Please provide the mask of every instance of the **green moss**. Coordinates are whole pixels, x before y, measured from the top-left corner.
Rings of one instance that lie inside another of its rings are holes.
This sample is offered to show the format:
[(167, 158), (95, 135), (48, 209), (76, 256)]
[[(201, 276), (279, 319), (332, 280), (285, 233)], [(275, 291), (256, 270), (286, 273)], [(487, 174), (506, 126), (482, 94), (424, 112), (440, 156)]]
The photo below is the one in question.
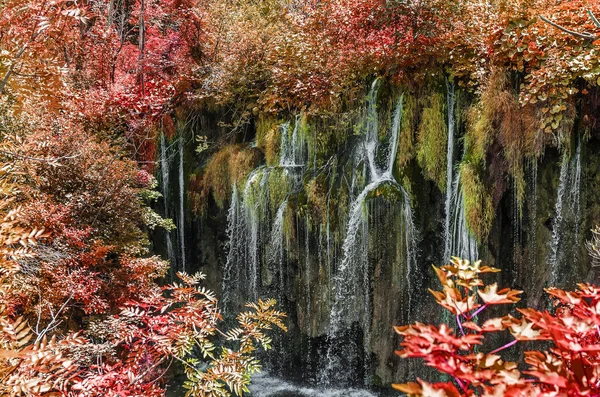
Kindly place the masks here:
[(401, 190), (395, 185), (388, 183), (384, 183), (376, 189), (372, 191), (367, 195), (367, 199), (369, 199), (381, 197), (391, 202), (397, 202), (403, 200), (403, 196)]
[[(298, 211), (297, 204), (296, 202), (288, 202), (288, 209), (284, 212), (283, 223), (283, 234), (286, 241), (291, 245), (297, 241), (295, 222)], [(292, 253), (296, 250), (292, 250), (288, 254)]]
[(441, 191), (446, 191), (446, 163), (445, 159), (447, 146), (447, 126), (445, 121), (444, 102), (444, 97), (440, 92), (435, 92), (424, 99), (424, 105), (418, 131), (417, 154), (417, 160), (423, 171), (425, 177), (435, 182)]
[(471, 233), (480, 241), (484, 241), (489, 234), (494, 217), (494, 208), (491, 195), (481, 177), (478, 169), (472, 164), (467, 162), (463, 162), (460, 167), (461, 171), (461, 182), (463, 193), (465, 208), (466, 223)]
[(358, 110), (355, 110), (343, 113), (314, 116), (303, 116), (301, 128), (308, 147), (308, 157), (311, 166), (315, 165), (319, 168), (331, 159), (331, 155), (339, 150), (350, 136), (357, 133), (356, 128), (358, 117)]
[(255, 177), (254, 174), (250, 183), (246, 183), (244, 188), (243, 197), (244, 203), (247, 208), (255, 209), (259, 214), (263, 212), (268, 201), (264, 195), (263, 185), (265, 182), (263, 178), (268, 178), (270, 174), (265, 175), (267, 168), (263, 167), (256, 170)]
[(279, 127), (280, 123), (276, 117), (262, 114), (258, 119), (256, 123), (256, 139), (257, 147), (264, 152), (266, 161), (268, 165), (272, 166), (278, 164), (281, 142), (281, 135)]
[(536, 158), (541, 155), (543, 148), (543, 136), (541, 120), (537, 114), (537, 110), (531, 105), (524, 107), (520, 105), (508, 78), (503, 71), (499, 70), (492, 74), (482, 90), (479, 102), (468, 111), (468, 127), (465, 139), (466, 159), (470, 163), (479, 167), (485, 167), (489, 149), (494, 141), (500, 144), (508, 169), (508, 174), (512, 177), (516, 198), (521, 211), (525, 197), (524, 163), (527, 158)]
[(403, 169), (414, 157), (415, 133), (417, 117), (417, 103), (415, 97), (409, 92), (405, 92), (403, 96), (403, 107), (401, 124), (399, 134), (398, 147), (396, 161), (396, 166), (398, 170)]
[(327, 220), (328, 204), (328, 199), (327, 195), (328, 191), (327, 186), (327, 182), (324, 177), (319, 177), (312, 179), (306, 184), (305, 188), (307, 197), (308, 213), (312, 224), (325, 224)]
[[(198, 200), (201, 201), (197, 207), (197, 212), (203, 212), (208, 199), (211, 195), (219, 208), (223, 208), (225, 202), (230, 197), (232, 187), (234, 183), (239, 186), (243, 185), (250, 172), (262, 161), (262, 156), (260, 150), (248, 147), (244, 145), (227, 145), (211, 156), (198, 182), (194, 184), (200, 192)], [(193, 179), (199, 179), (198, 175)]]
[(268, 178), (269, 199), (270, 211), (274, 214), (290, 192), (290, 185), (289, 176), (287, 170), (280, 168), (275, 168), (270, 171)]
[(493, 128), (491, 116), (488, 111), (484, 111), (482, 104), (481, 103), (471, 108), (468, 113), (468, 125), (467, 132), (465, 136), (465, 158), (471, 162), (477, 164), (485, 164), (485, 161), (487, 150), (493, 138)]

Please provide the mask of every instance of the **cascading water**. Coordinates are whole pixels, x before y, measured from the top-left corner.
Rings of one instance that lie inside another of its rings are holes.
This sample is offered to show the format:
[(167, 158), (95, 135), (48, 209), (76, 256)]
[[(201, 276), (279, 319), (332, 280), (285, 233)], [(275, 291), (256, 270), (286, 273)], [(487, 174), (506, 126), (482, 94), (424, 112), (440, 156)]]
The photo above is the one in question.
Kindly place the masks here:
[[(222, 272), (222, 303), (227, 320), (241, 310), (243, 303), (265, 297), (275, 297), (290, 317), (290, 333), (273, 338), (274, 350), (267, 359), (260, 357), (273, 376), (256, 378), (251, 391), (257, 396), (300, 395), (353, 396), (350, 387), (363, 383), (372, 385), (376, 379), (387, 382), (415, 369), (403, 363), (391, 369), (392, 331), (388, 325), (409, 323), (423, 318), (417, 310), (426, 311), (430, 306), (420, 301), (418, 281), (426, 271), (417, 272), (417, 235), (409, 196), (395, 178), (394, 162), (397, 155), (403, 110), (402, 99), (388, 108), (377, 109), (378, 85), (376, 81), (371, 88), (366, 108), (359, 123), (349, 125), (357, 113), (353, 111), (342, 120), (315, 119), (315, 125), (302, 125), (308, 119), (298, 117), (278, 126), (277, 130), (268, 130), (269, 138), (281, 139), (279, 163), (256, 168), (243, 180), (233, 184), (227, 219), (228, 253)], [(527, 257), (549, 262), (548, 283), (562, 280), (564, 267), (571, 259), (572, 250), (565, 249), (580, 232), (581, 147), (579, 143), (563, 158), (552, 230), (551, 254), (544, 258), (536, 249), (536, 219), (541, 244), (546, 223), (537, 219), (537, 163), (533, 161), (527, 174), (526, 207), (523, 235), (520, 223), (513, 240)], [(447, 86), (447, 116), (446, 190), (443, 225), (444, 262), (452, 255), (474, 260), (478, 259), (478, 246), (467, 227), (462, 176), (460, 170), (461, 153), (459, 92), (450, 81)], [(169, 256), (178, 268), (186, 267), (185, 249), (184, 140), (178, 133), (170, 148), (165, 137), (161, 136), (160, 161), (165, 214), (175, 218), (179, 230), (166, 237)], [(495, 223), (507, 238), (490, 246), (492, 253), (501, 255), (510, 252), (510, 234), (502, 223)], [(428, 237), (443, 226), (427, 220), (424, 212), (426, 239), (421, 245), (428, 250), (441, 236)], [(323, 129), (335, 125), (339, 140), (323, 142)], [(417, 161), (411, 160), (404, 176), (416, 182)], [(500, 208), (503, 222), (517, 224), (517, 219), (505, 218), (508, 202), (503, 196)], [(540, 160), (540, 184), (553, 175)], [(420, 207), (424, 211), (441, 206), (435, 193), (431, 201)], [(319, 389), (288, 384), (291, 377), (303, 385), (319, 382)], [(415, 183), (413, 192), (417, 198), (429, 192)], [(540, 204), (547, 194), (543, 186), (540, 190)], [(439, 319), (436, 312), (432, 310), (424, 315)], [(250, 151), (259, 158), (258, 148), (243, 148)], [(517, 202), (513, 200), (512, 217), (517, 213)], [(542, 219), (546, 211), (545, 202), (539, 210)], [(421, 123), (416, 109), (414, 124)], [(363, 137), (352, 135), (358, 129)], [(359, 395), (371, 395), (354, 389)], [(348, 132), (347, 140), (341, 132)]]
[(448, 111), (448, 131), (447, 158), (447, 178), (446, 182), (447, 190), (445, 202), (444, 243), (444, 255), (442, 262), (444, 263), (450, 259), (450, 257), (455, 256), (474, 261), (478, 259), (478, 250), (476, 241), (467, 228), (464, 199), (460, 180), (461, 178), (460, 171), (455, 170), (454, 159), (455, 132), (456, 130), (455, 107), (456, 98), (454, 84), (448, 83), (447, 107)]
[[(234, 185), (228, 215), (228, 256), (223, 272), (223, 301), (226, 314), (234, 314), (244, 302), (275, 293), (281, 302), (295, 301), (307, 338), (302, 350), (307, 372), (312, 373), (313, 366), (318, 374), (320, 383), (329, 386), (337, 382), (340, 374), (348, 376), (343, 350), (338, 352), (331, 348), (352, 323), (361, 323), (360, 338), (356, 339), (355, 358), (364, 364), (365, 379), (368, 384), (372, 338), (373, 307), (371, 278), (373, 273), (370, 262), (371, 248), (369, 219), (386, 218), (381, 210), (394, 214), (392, 227), (398, 231), (393, 255), (401, 255), (394, 274), (394, 285), (406, 294), (400, 299), (403, 312), (409, 313), (411, 306), (409, 290), (414, 286), (416, 259), (416, 235), (410, 199), (403, 187), (394, 179), (393, 168), (397, 150), (402, 114), (402, 96), (393, 108), (387, 137), (380, 143), (376, 97), (379, 83), (375, 82), (371, 90), (365, 115), (365, 134), (356, 151), (348, 217), (336, 220), (346, 232), (341, 248), (333, 235), (329, 219), (329, 203), (327, 207), (327, 220), (318, 226), (319, 239), (311, 234), (315, 230), (307, 214), (295, 217), (295, 252), (300, 255), (289, 258), (284, 226), (289, 202), (302, 187), (302, 179), (306, 169), (308, 152), (300, 117), (293, 123), (285, 123), (279, 126), (281, 137), (280, 160), (277, 166), (261, 166), (250, 173), (242, 191)], [(319, 336), (318, 328), (323, 321), (320, 298), (332, 302), (327, 329), (327, 353), (324, 363), (314, 356), (315, 349), (322, 348), (312, 339)], [(288, 261), (298, 269), (302, 277), (296, 285), (287, 285)], [(280, 193), (270, 196), (281, 188), (271, 189), (276, 178), (284, 178), (284, 197)], [(372, 198), (380, 188), (389, 193), (393, 200)], [(287, 294), (290, 287), (301, 288), (301, 300)], [(367, 207), (375, 205), (376, 218), (370, 218)], [(323, 289), (323, 277), (328, 281), (329, 288)], [(314, 243), (321, 248), (312, 253)], [(373, 224), (381, 230), (379, 220)]]
[[(169, 203), (170, 196), (169, 192), (170, 186), (170, 174), (168, 150), (166, 139), (163, 133), (161, 134), (160, 149), (160, 157), (159, 161), (161, 170), (161, 184), (164, 208), (164, 212), (163, 216), (166, 218), (170, 218)], [(171, 233), (168, 229), (165, 233), (166, 237), (167, 254), (170, 264), (176, 265), (176, 257), (171, 236)]]
[(232, 314), (235, 309), (232, 304), (234, 297), (238, 304), (251, 300), (257, 300), (259, 295), (260, 257), (260, 240), (261, 236), (260, 229), (261, 211), (266, 205), (260, 200), (265, 187), (266, 174), (264, 173), (265, 167), (256, 168), (249, 176), (240, 198), (236, 185), (234, 185), (228, 213), (228, 253), (224, 271), (222, 288), (224, 299), (224, 309), (226, 314)]
[[(539, 284), (537, 276), (544, 271), (545, 267), (544, 258), (540, 261), (538, 254), (538, 187), (538, 158), (532, 158), (527, 162), (526, 173), (525, 201), (524, 226), (522, 230), (525, 237), (521, 246), (521, 254), (517, 281), (524, 291), (531, 291), (528, 303), (535, 307), (539, 298), (539, 289), (544, 287)], [(539, 268), (541, 263), (543, 268)], [(532, 277), (529, 275), (536, 275)]]
[(579, 136), (575, 152), (571, 157), (568, 151), (564, 152), (561, 165), (555, 210), (555, 217), (552, 224), (552, 237), (548, 262), (550, 272), (549, 285), (557, 287), (561, 278), (561, 273), (565, 271), (568, 264), (574, 265), (578, 259), (576, 253), (579, 240), (581, 213), (580, 187), (581, 181), (581, 139)]
[[(363, 347), (365, 351), (365, 365), (370, 349), (370, 306), (371, 285), (370, 280), (371, 271), (368, 256), (368, 215), (363, 214), (368, 196), (380, 187), (387, 186), (401, 194), (403, 199), (400, 203), (404, 208), (405, 222), (404, 227), (407, 245), (415, 244), (415, 234), (408, 194), (395, 180), (392, 173), (397, 148), (402, 110), (402, 96), (395, 107), (390, 134), (389, 144), (379, 152), (384, 163), (383, 168), (378, 165), (378, 150), (380, 146), (378, 134), (379, 127), (376, 100), (379, 83), (376, 79), (371, 88), (366, 115), (366, 132), (363, 144), (363, 155), (359, 154), (359, 158), (365, 159), (369, 172), (369, 182), (351, 204), (345, 239), (342, 246), (342, 259), (332, 279), (333, 298), (328, 335), (329, 345), (326, 365), (320, 375), (320, 381), (325, 384), (330, 384), (340, 380), (340, 376), (347, 376), (341, 364), (339, 355), (334, 352), (335, 341), (339, 338), (340, 332), (354, 321), (360, 321), (363, 325)], [(415, 248), (407, 246), (408, 256), (406, 267), (407, 287), (410, 291), (414, 262)], [(365, 367), (365, 377), (369, 370)]]
[[(251, 172), (241, 194), (234, 185), (228, 216), (228, 252), (223, 281), (223, 293), (227, 298), (227, 302), (231, 302), (234, 296), (237, 302), (256, 301), (261, 295), (262, 264), (264, 260), (270, 275), (278, 272), (279, 284), (279, 298), (283, 301), (285, 274), (284, 231), (283, 227), (284, 215), (287, 205), (287, 198), (280, 203), (272, 222), (269, 211), (269, 183), (272, 173), (278, 172), (280, 177), (285, 180), (289, 195), (299, 189), (307, 152), (305, 140), (300, 132), (300, 117), (297, 117), (293, 129), (287, 122), (278, 127), (281, 135), (281, 151), (279, 165), (274, 167), (262, 166)], [(233, 313), (233, 308), (228, 304), (226, 312)], [(267, 249), (263, 250), (263, 243), (269, 243)]]
[(184, 153), (185, 149), (184, 136), (183, 131), (179, 138), (179, 166), (178, 170), (179, 182), (179, 209), (178, 230), (178, 234), (180, 253), (179, 255), (181, 260), (180, 267), (181, 271), (186, 272), (186, 260), (185, 237), (185, 187), (184, 164)]
[(288, 202), (286, 198), (280, 205), (275, 216), (271, 229), (271, 234), (270, 243), (268, 247), (268, 257), (267, 259), (269, 264), (273, 269), (277, 269), (279, 288), (279, 301), (283, 302), (283, 295), (285, 288), (285, 263), (284, 230), (283, 225), (285, 212), (287, 208)]
[(305, 139), (303, 134), (300, 134), (300, 116), (297, 116), (290, 137), (290, 122), (285, 123), (280, 127), (281, 135), (281, 148), (280, 161), (279, 165), (282, 167), (301, 167), (305, 165), (307, 152)]
[(228, 226), (227, 231), (228, 241), (227, 239), (228, 253), (227, 260), (223, 270), (222, 289), (222, 301), (225, 312), (232, 313), (231, 300), (238, 290), (239, 286), (237, 282), (239, 279), (240, 266), (239, 268), (238, 258), (241, 257), (239, 249), (244, 247), (241, 240), (244, 235), (240, 229), (242, 225), (240, 221), (241, 212), (240, 208), (239, 197), (236, 184), (233, 185), (231, 200), (227, 218)]
[(465, 198), (462, 190), (461, 181), (461, 175), (459, 171), (453, 186), (453, 210), (450, 251), (450, 256), (455, 256), (472, 261), (478, 260), (479, 258), (477, 242), (468, 229), (466, 220), (465, 207)]
[(454, 144), (455, 122), (454, 106), (455, 102), (454, 89), (454, 84), (448, 82), (447, 87), (448, 128), (447, 151), (446, 186), (445, 209), (444, 238), (444, 255), (442, 259), (442, 263), (450, 259), (452, 243), (452, 212), (453, 197), (455, 193), (454, 188), (454, 176), (455, 172), (454, 167)]

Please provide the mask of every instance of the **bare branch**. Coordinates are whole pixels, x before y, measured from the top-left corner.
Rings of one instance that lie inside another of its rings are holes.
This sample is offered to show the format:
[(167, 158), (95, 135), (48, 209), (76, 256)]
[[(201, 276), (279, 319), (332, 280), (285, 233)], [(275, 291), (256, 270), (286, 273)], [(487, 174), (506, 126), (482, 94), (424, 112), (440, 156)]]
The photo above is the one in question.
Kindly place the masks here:
[(588, 13), (590, 17), (594, 23), (599, 29), (600, 27), (600, 22), (595, 16), (591, 10), (588, 10)]
[(581, 33), (574, 31), (568, 29), (562, 26), (557, 24), (550, 20), (540, 15), (540, 19), (543, 21), (560, 30), (571, 35), (587, 40), (592, 41), (598, 40), (598, 36), (593, 35), (590, 33)]

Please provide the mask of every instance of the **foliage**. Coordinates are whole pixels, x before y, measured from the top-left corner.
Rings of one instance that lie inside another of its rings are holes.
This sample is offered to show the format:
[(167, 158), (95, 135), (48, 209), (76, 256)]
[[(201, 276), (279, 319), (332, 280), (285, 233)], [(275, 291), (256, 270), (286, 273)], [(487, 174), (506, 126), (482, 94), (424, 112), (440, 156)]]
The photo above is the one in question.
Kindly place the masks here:
[[(404, 337), (401, 343), (402, 349), (397, 352), (401, 357), (410, 358), (416, 357), (424, 359), (427, 365), (449, 376), (452, 380), (447, 382), (431, 383), (419, 379), (417, 383), (395, 384), (395, 388), (412, 396), (500, 396), (554, 396), (558, 395), (579, 396), (594, 395), (598, 393), (599, 359), (599, 344), (597, 304), (600, 300), (600, 289), (590, 284), (580, 284), (577, 290), (569, 292), (554, 288), (545, 289), (552, 302), (553, 311), (539, 311), (527, 308), (519, 309), (520, 317), (515, 317), (509, 314), (503, 317), (492, 317), (482, 321), (486, 311), (495, 305), (514, 304), (520, 300), (521, 291), (499, 288), (497, 284), (485, 284), (481, 278), (484, 273), (498, 273), (499, 269), (483, 266), (480, 261), (474, 263), (454, 257), (448, 265), (434, 269), (442, 287), (441, 291), (430, 290), (437, 302), (456, 317), (457, 331), (444, 324), (439, 327), (418, 323), (414, 325), (395, 327), (396, 332)], [(527, 367), (523, 370), (517, 362), (504, 361), (500, 353), (516, 344), (530, 341), (547, 341), (550, 345), (549, 349), (542, 351), (526, 351), (524, 360)], [(494, 333), (506, 331), (512, 336), (512, 341), (491, 351), (488, 342)]]
[(75, 3), (65, 2), (51, 2), (34, 0), (24, 3), (19, 0), (2, 1), (2, 12), (0, 18), (0, 73), (0, 95), (5, 94), (9, 90), (41, 100), (54, 96), (55, 90), (60, 89), (61, 71), (64, 65), (61, 58), (63, 50), (72, 46), (77, 39), (78, 28), (89, 21), (86, 8)]
[[(189, 381), (185, 384), (190, 396), (228, 396), (246, 391), (252, 374), (261, 368), (254, 356), (257, 347), (270, 348), (270, 338), (264, 333), (276, 327), (286, 330), (282, 320), (284, 314), (273, 309), (275, 302), (270, 300), (247, 305), (251, 310), (238, 315), (239, 326), (227, 332), (219, 331), (218, 324), (221, 317), (214, 294), (198, 284), (205, 276), (178, 274), (183, 283), (160, 287), (153, 281), (164, 274), (164, 263), (156, 258), (115, 257), (115, 247), (82, 241), (89, 233), (66, 232), (60, 228), (52, 228), (56, 235), (49, 235), (44, 229), (28, 226), (30, 217), (26, 209), (29, 200), (38, 198), (27, 184), (28, 173), (15, 171), (51, 165), (62, 167), (60, 162), (74, 158), (31, 157), (19, 154), (27, 145), (13, 146), (10, 140), (3, 143), (1, 151), (9, 159), (2, 168), (0, 206), (1, 215), (0, 230), (0, 357), (1, 394), (12, 396), (102, 396), (140, 395), (149, 396), (163, 396), (165, 391), (165, 374), (174, 360), (183, 364)], [(56, 336), (65, 321), (74, 322), (72, 314), (77, 308), (85, 313), (104, 313), (117, 304), (123, 305), (120, 314), (93, 321), (85, 338), (79, 333)], [(45, 251), (38, 247), (38, 239), (45, 239)], [(36, 201), (37, 205), (52, 206), (49, 201)], [(36, 164), (27, 166), (27, 159), (35, 159)], [(222, 343), (217, 343), (217, 336), (222, 336)], [(45, 291), (36, 296), (32, 291)], [(36, 271), (30, 266), (41, 266)], [(77, 158), (85, 156), (83, 150)], [(70, 190), (73, 196), (78, 190)]]
[(116, 392), (128, 395), (162, 396), (164, 392), (162, 375), (175, 362), (183, 366), (187, 379), (184, 386), (187, 391), (186, 396), (207, 396), (224, 397), (233, 394), (241, 396), (247, 389), (251, 375), (261, 368), (254, 355), (258, 347), (269, 350), (271, 339), (264, 333), (276, 327), (286, 330), (282, 320), (284, 314), (273, 309), (275, 301), (271, 300), (248, 304), (249, 311), (238, 314), (238, 326), (226, 332), (219, 330), (220, 313), (214, 293), (201, 286), (202, 274), (191, 276), (179, 272), (180, 283), (165, 286), (143, 300), (128, 302), (119, 313), (94, 327), (110, 331), (103, 336), (116, 352), (123, 352), (116, 359), (108, 357), (103, 365), (93, 365), (85, 370), (87, 374), (72, 388), (82, 395), (93, 396), (112, 395)]
[[(23, 180), (14, 170), (19, 166), (13, 162), (4, 164), (0, 173), (0, 379), (0, 394), (14, 396), (42, 394), (65, 383), (75, 374), (76, 368), (71, 361), (63, 356), (64, 350), (72, 346), (81, 344), (83, 339), (76, 335), (70, 335), (58, 341), (54, 337), (49, 340), (47, 334), (57, 325), (55, 316), (45, 327), (40, 327), (39, 316), (36, 328), (32, 329), (25, 318), (18, 315), (17, 302), (13, 298), (15, 289), (22, 287), (15, 276), (24, 270), (19, 262), (34, 255), (34, 248), (40, 240), (49, 237), (44, 229), (30, 226), (25, 220), (24, 208), (19, 204)], [(15, 153), (16, 147), (9, 142), (5, 142), (0, 145), (2, 153)]]
[[(11, 175), (19, 175), (20, 184), (18, 188), (22, 220), (45, 230), (49, 235), (44, 242), (33, 249), (35, 256), (20, 259), (23, 271), (15, 275), (20, 287), (12, 290), (12, 298), (18, 301), (23, 315), (40, 317), (46, 321), (60, 310), (64, 315), (74, 316), (79, 323), (81, 315), (115, 310), (127, 299), (144, 294), (153, 288), (154, 279), (161, 277), (166, 270), (166, 264), (156, 257), (138, 257), (147, 253), (146, 227), (171, 225), (148, 208), (148, 204), (157, 197), (155, 179), (144, 170), (139, 170), (135, 162), (124, 157), (123, 150), (105, 141), (99, 141), (68, 119), (58, 117), (53, 123), (44, 112), (31, 115), (24, 123), (21, 116), (8, 111), (3, 114), (11, 131), (3, 139), (12, 149), (0, 152), (0, 163), (10, 165)], [(12, 130), (19, 124), (21, 128)]]
[(600, 227), (596, 226), (592, 231), (592, 239), (586, 242), (586, 247), (590, 256), (592, 260), (592, 266), (596, 267), (600, 266)]

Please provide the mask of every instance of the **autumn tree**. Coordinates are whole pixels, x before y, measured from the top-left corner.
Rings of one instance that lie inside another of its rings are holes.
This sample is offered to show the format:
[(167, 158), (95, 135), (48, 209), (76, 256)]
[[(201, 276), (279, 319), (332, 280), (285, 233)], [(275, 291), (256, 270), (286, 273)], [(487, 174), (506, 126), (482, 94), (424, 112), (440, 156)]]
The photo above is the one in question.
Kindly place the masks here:
[[(437, 326), (418, 323), (412, 325), (395, 327), (396, 332), (403, 337), (398, 355), (404, 358), (422, 358), (427, 365), (450, 377), (452, 381), (433, 383), (420, 379), (416, 382), (393, 385), (396, 389), (413, 396), (532, 396), (583, 396), (598, 394), (600, 336), (598, 332), (599, 321), (597, 307), (600, 300), (600, 288), (589, 284), (579, 284), (577, 291), (565, 291), (555, 288), (546, 289), (553, 306), (553, 311), (540, 311), (528, 308), (518, 309), (520, 316), (489, 317), (485, 312), (494, 306), (518, 303), (521, 291), (499, 288), (497, 284), (485, 284), (481, 277), (486, 273), (498, 272), (498, 269), (481, 265), (480, 261), (474, 262), (453, 258), (450, 264), (434, 269), (442, 287), (441, 291), (431, 291), (438, 304), (447, 309), (456, 320), (455, 325), (443, 324)], [(512, 346), (533, 341), (548, 341), (551, 348), (541, 351), (534, 350), (525, 352), (525, 369), (517, 362), (505, 361), (501, 353)], [(509, 342), (496, 348), (488, 348), (492, 333), (507, 332), (511, 337)]]

